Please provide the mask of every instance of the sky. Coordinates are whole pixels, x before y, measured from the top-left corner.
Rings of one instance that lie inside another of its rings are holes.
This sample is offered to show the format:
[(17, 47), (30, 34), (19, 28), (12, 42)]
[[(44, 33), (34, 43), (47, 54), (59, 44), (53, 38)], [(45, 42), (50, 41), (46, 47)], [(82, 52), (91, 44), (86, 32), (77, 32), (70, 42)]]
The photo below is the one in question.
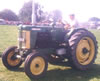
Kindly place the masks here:
[[(56, 10), (54, 9), (59, 9), (61, 10), (63, 14), (63, 18), (65, 19), (69, 16), (68, 15), (73, 13), (75, 14), (77, 19), (81, 21), (85, 21), (89, 19), (87, 18), (94, 17), (99, 17), (100, 19), (100, 0), (35, 0), (36, 2), (40, 2), (43, 6), (44, 4), (44, 10), (49, 11)], [(18, 14), (19, 11), (22, 7), (25, 2), (30, 1), (28, 0), (0, 0), (0, 11), (4, 9), (10, 9), (14, 11), (14, 12)]]
[(30, 1), (28, 0), (0, 0), (0, 11), (4, 10), (5, 9), (10, 9), (14, 11), (14, 12), (18, 14), (19, 11), (22, 7), (25, 2)]

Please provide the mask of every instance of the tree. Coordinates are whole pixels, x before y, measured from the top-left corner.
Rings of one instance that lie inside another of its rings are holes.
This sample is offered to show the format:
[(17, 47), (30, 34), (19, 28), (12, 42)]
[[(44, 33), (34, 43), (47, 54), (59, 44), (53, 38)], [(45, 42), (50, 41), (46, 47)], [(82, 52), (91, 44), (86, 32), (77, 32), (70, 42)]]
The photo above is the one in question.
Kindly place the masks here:
[(99, 26), (100, 18), (96, 17), (92, 17), (89, 19), (90, 27), (93, 28), (97, 28)]
[(25, 2), (19, 13), (19, 19), (24, 22), (28, 22), (31, 21), (32, 8), (32, 1), (30, 1), (26, 3)]
[[(26, 22), (31, 22), (32, 8), (32, 0), (30, 0), (30, 1), (25, 3), (21, 9), (19, 13), (19, 17), (21, 21)], [(35, 12), (36, 18), (36, 22), (40, 22), (42, 17), (41, 16), (43, 12), (41, 9), (41, 5), (40, 7), (39, 3), (35, 3)]]
[(18, 16), (12, 11), (8, 9), (6, 9), (0, 12), (0, 17), (3, 19), (11, 21), (17, 21), (18, 20)]
[(62, 20), (62, 12), (59, 10), (55, 10), (51, 13), (53, 13), (53, 19), (55, 22), (61, 20)]
[[(38, 3), (35, 3), (35, 10), (36, 22), (40, 22), (44, 20), (49, 19), (51, 17), (52, 17), (52, 18), (55, 22), (62, 19), (62, 14), (60, 10), (55, 10), (50, 13), (44, 12), (43, 12), (42, 8), (44, 7), (42, 6)], [(30, 1), (25, 3), (21, 9), (19, 13), (19, 17), (21, 21), (26, 22), (31, 22), (32, 8), (32, 0), (30, 0)], [(50, 16), (50, 17), (46, 17), (49, 16)]]
[(89, 19), (89, 21), (93, 21), (97, 22), (100, 21), (100, 18), (94, 17), (93, 17)]

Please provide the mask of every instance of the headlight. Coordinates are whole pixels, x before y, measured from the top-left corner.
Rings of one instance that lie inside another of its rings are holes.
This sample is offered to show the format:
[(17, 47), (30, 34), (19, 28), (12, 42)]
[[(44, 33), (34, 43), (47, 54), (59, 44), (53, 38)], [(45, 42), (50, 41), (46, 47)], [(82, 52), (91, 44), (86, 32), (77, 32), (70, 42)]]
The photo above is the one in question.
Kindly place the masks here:
[(25, 39), (23, 38), (18, 38), (18, 41), (23, 42), (25, 42)]

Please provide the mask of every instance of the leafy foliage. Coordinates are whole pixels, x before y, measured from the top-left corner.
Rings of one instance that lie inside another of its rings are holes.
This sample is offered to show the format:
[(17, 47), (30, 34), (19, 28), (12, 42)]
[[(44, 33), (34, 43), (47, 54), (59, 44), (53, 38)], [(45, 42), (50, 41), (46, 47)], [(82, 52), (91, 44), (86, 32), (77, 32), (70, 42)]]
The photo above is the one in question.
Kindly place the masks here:
[(98, 21), (96, 22), (100, 21), (100, 18), (94, 17), (93, 17), (88, 20), (90, 21)]
[(54, 21), (58, 21), (62, 19), (62, 12), (59, 10), (54, 10), (53, 12), (54, 16), (53, 17)]
[(0, 17), (3, 19), (11, 21), (17, 21), (18, 20), (18, 16), (12, 11), (8, 9), (6, 9), (0, 12)]
[[(30, 22), (31, 21), (32, 9), (32, 0), (30, 0), (30, 1), (25, 3), (19, 13), (19, 17), (21, 21), (26, 22)], [(36, 22), (39, 22), (40, 21), (42, 17), (41, 16), (43, 12), (41, 9), (41, 6), (37, 3), (35, 3), (35, 12), (36, 18)]]
[(19, 13), (19, 19), (24, 22), (32, 21), (31, 20), (32, 8), (32, 2), (30, 1), (26, 3), (25, 3), (21, 9)]
[[(42, 21), (45, 20), (49, 20), (49, 18), (52, 18), (56, 23), (57, 20), (61, 20), (62, 18), (62, 14), (60, 10), (56, 10), (49, 12), (51, 13), (45, 12), (41, 9), (44, 7), (39, 4), (40, 3), (35, 3), (35, 12), (34, 12), (36, 17), (36, 21), (37, 23)], [(19, 13), (19, 17), (21, 21), (26, 22), (31, 22), (32, 8), (32, 0), (30, 0), (30, 1), (25, 3)]]

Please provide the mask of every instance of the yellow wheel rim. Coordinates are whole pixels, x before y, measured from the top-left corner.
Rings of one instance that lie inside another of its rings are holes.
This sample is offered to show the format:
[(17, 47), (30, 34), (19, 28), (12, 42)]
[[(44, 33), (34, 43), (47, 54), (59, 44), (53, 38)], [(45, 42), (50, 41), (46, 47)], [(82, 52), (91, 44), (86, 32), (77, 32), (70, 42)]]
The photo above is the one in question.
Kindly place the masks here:
[(37, 57), (35, 57), (32, 61), (30, 65), (30, 69), (33, 75), (39, 75), (44, 71), (45, 67), (45, 62), (43, 58), (39, 56)]
[(95, 53), (95, 46), (93, 40), (89, 37), (85, 37), (81, 39), (77, 46), (76, 51), (76, 55), (78, 62), (82, 65), (87, 65), (93, 60)]
[(15, 66), (19, 64), (21, 60), (19, 59), (11, 60), (13, 59), (11, 59), (14, 54), (14, 51), (12, 51), (8, 54), (7, 59), (7, 61), (10, 66)]

